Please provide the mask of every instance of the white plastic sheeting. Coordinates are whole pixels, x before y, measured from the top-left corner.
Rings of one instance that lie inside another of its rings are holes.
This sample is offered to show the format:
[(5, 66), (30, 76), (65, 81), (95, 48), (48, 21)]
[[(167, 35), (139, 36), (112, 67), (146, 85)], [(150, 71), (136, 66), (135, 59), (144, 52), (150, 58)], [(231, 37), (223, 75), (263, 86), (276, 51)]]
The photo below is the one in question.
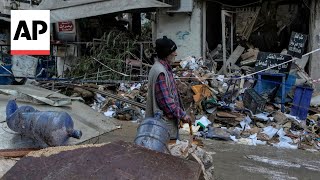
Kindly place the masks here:
[(12, 71), (14, 76), (17, 77), (35, 77), (38, 63), (38, 59), (34, 57), (30, 56), (12, 56)]

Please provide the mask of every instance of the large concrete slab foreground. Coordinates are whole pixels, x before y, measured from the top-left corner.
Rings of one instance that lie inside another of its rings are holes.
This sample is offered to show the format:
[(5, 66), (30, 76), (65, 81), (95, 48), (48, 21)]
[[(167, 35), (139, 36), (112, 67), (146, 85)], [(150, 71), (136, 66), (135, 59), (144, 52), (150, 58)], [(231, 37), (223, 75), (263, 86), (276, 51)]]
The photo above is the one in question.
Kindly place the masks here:
[(149, 150), (135, 145), (131, 143), (126, 143), (121, 141), (108, 144), (95, 145), (90, 147), (85, 147), (79, 148), (75, 146), (74, 149), (63, 149), (67, 147), (61, 147), (45, 149), (42, 151), (32, 153), (22, 159), (12, 168), (6, 173), (2, 179), (60, 179), (58, 180), (67, 179), (128, 179), (151, 180), (174, 180), (178, 179), (191, 180), (195, 180), (199, 179), (201, 171), (200, 165), (196, 162)]

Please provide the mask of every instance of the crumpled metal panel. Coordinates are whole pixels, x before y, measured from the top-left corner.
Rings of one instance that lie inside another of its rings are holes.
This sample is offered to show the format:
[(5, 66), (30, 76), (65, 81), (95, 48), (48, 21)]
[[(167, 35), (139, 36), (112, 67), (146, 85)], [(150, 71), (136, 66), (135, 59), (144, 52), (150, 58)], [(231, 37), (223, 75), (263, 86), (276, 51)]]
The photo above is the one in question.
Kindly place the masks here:
[(196, 162), (191, 161), (166, 154), (149, 150), (127, 142), (120, 141), (100, 146), (102, 147), (90, 147), (66, 151), (48, 156), (32, 157), (26, 157), (17, 162), (17, 164), (4, 175), (3, 180), (12, 179), (60, 179), (58, 180), (71, 179), (126, 179), (149, 180), (175, 180), (179, 179), (190, 180), (195, 180), (199, 179), (201, 171), (200, 165)]

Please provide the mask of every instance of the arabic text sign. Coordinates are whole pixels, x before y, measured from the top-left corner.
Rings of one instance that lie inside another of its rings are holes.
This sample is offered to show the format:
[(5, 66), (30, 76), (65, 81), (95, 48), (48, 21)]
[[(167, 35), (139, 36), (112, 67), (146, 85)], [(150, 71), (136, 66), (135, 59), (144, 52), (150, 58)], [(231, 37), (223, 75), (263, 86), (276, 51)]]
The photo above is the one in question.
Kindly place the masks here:
[(304, 52), (305, 46), (307, 39), (308, 36), (300, 33), (292, 32), (292, 34), (289, 42), (288, 53), (289, 54), (293, 56), (298, 58), (302, 58), (302, 56)]
[[(258, 71), (271, 67), (275, 66), (281, 63), (291, 60), (293, 58), (290, 56), (277, 53), (261, 52), (258, 53), (257, 61), (255, 66), (255, 70)], [(273, 73), (284, 73), (289, 71), (291, 63), (287, 63), (264, 72)]]
[(72, 21), (68, 21), (66, 22), (59, 22), (58, 24), (58, 28), (59, 32), (73, 32), (74, 29), (74, 25)]

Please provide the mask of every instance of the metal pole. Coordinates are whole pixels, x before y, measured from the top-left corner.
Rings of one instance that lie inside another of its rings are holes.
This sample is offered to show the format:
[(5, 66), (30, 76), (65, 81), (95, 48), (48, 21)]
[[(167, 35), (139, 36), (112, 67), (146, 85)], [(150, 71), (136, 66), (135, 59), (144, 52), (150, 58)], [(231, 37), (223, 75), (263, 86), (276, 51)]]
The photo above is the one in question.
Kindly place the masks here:
[(140, 81), (142, 78), (141, 79), (142, 73), (142, 72), (143, 68), (142, 70), (143, 66), (142, 64), (143, 58), (143, 52), (144, 46), (143, 48), (143, 44), (141, 41), (140, 46), (140, 59), (141, 63), (140, 70)]
[(205, 60), (206, 62), (206, 54), (207, 48), (206, 43), (207, 45), (206, 35), (207, 31), (206, 30), (206, 14), (207, 10), (206, 1), (203, 1), (203, 22), (202, 20), (203, 24), (203, 31), (202, 33), (203, 37), (202, 37), (203, 39), (202, 44), (203, 42), (203, 46), (202, 48), (203, 54), (202, 54), (204, 62)]
[(3, 62), (3, 54), (2, 45), (0, 45), (1, 58)]
[[(96, 79), (98, 83), (99, 78), (99, 74), (100, 68), (98, 68), (98, 70), (96, 78)], [(98, 84), (97, 82), (96, 85)]]
[(226, 67), (227, 66), (226, 61), (226, 38), (225, 29), (226, 31), (225, 22), (225, 10), (222, 10), (221, 13), (222, 29), (222, 38), (223, 54), (223, 65), (222, 69), (224, 74), (227, 74)]
[(233, 48), (233, 44), (234, 38), (233, 40), (234, 36), (234, 22), (233, 15), (232, 12), (230, 17), (231, 19), (231, 32), (230, 36), (231, 40), (231, 54), (234, 50)]

